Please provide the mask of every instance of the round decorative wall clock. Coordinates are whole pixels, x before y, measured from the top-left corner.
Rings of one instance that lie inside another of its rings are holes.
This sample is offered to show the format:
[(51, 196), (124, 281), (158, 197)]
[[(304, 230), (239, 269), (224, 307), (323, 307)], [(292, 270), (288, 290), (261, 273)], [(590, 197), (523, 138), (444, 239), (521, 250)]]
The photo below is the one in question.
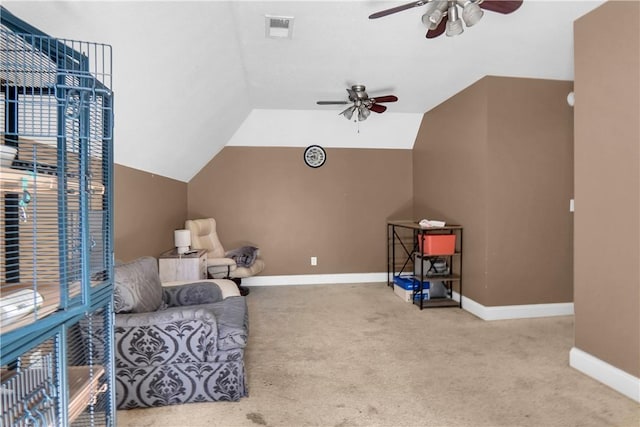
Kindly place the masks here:
[(321, 146), (317, 145), (310, 145), (305, 149), (304, 154), (304, 160), (306, 164), (310, 167), (314, 168), (318, 168), (322, 166), (326, 160), (326, 152)]

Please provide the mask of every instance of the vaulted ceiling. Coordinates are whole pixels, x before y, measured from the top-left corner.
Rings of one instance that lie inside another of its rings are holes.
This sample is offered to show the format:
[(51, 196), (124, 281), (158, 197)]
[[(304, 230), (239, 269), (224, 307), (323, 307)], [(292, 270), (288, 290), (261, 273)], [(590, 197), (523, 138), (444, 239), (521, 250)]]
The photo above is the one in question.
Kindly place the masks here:
[[(113, 46), (113, 88), (115, 92), (115, 162), (187, 182), (226, 145), (306, 146), (311, 143), (340, 147), (411, 148), (422, 114), (484, 76), (490, 75), (573, 80), (573, 21), (602, 3), (598, 1), (551, 1), (525, 0), (521, 8), (509, 15), (487, 12), (478, 24), (456, 37), (425, 38), (426, 29), (421, 22), (422, 6), (372, 21), (367, 18), (373, 12), (407, 2), (365, 0), (325, 1), (148, 1), (102, 2), (18, 1), (4, 0), (3, 5), (14, 14), (52, 36), (108, 43)], [(393, 93), (400, 99), (381, 115), (374, 114), (359, 126), (339, 116), (340, 106), (317, 106), (316, 100), (346, 99), (346, 86), (364, 83), (371, 96)], [(265, 37), (265, 14), (295, 17), (291, 39), (277, 39)]]

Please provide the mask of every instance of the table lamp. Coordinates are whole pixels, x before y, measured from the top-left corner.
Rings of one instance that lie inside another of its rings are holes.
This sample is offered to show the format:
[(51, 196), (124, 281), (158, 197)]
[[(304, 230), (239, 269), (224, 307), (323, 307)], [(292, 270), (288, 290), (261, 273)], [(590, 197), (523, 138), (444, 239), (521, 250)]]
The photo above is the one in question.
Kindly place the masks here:
[(174, 230), (174, 243), (177, 249), (177, 254), (183, 254), (188, 251), (191, 243), (190, 231), (185, 229), (181, 229), (177, 230)]

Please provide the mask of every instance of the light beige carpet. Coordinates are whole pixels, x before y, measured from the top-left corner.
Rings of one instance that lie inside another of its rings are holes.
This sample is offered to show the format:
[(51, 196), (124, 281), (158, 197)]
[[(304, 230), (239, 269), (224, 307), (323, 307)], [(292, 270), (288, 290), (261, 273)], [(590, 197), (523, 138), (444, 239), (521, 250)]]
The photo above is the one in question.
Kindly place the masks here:
[(201, 403), (117, 412), (118, 426), (517, 426), (640, 426), (640, 405), (568, 366), (569, 352), (573, 344), (573, 316), (563, 317), (485, 322), (458, 308), (421, 310), (399, 299), (385, 284), (254, 287), (248, 297), (251, 332), (246, 354), (249, 397), (237, 402)]

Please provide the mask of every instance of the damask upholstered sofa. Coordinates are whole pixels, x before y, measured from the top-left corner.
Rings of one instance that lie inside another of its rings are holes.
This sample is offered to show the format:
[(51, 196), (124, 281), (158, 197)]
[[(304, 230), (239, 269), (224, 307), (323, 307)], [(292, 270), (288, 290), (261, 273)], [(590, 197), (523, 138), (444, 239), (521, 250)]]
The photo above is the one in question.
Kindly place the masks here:
[(248, 395), (245, 380), (244, 353), (248, 335), (248, 316), (245, 297), (239, 295), (236, 285), (230, 280), (207, 280), (175, 286), (163, 287), (159, 279), (157, 259), (151, 257), (144, 257), (126, 264), (116, 265), (114, 297), (115, 323), (115, 369), (117, 408), (124, 409), (206, 401), (234, 401)]

